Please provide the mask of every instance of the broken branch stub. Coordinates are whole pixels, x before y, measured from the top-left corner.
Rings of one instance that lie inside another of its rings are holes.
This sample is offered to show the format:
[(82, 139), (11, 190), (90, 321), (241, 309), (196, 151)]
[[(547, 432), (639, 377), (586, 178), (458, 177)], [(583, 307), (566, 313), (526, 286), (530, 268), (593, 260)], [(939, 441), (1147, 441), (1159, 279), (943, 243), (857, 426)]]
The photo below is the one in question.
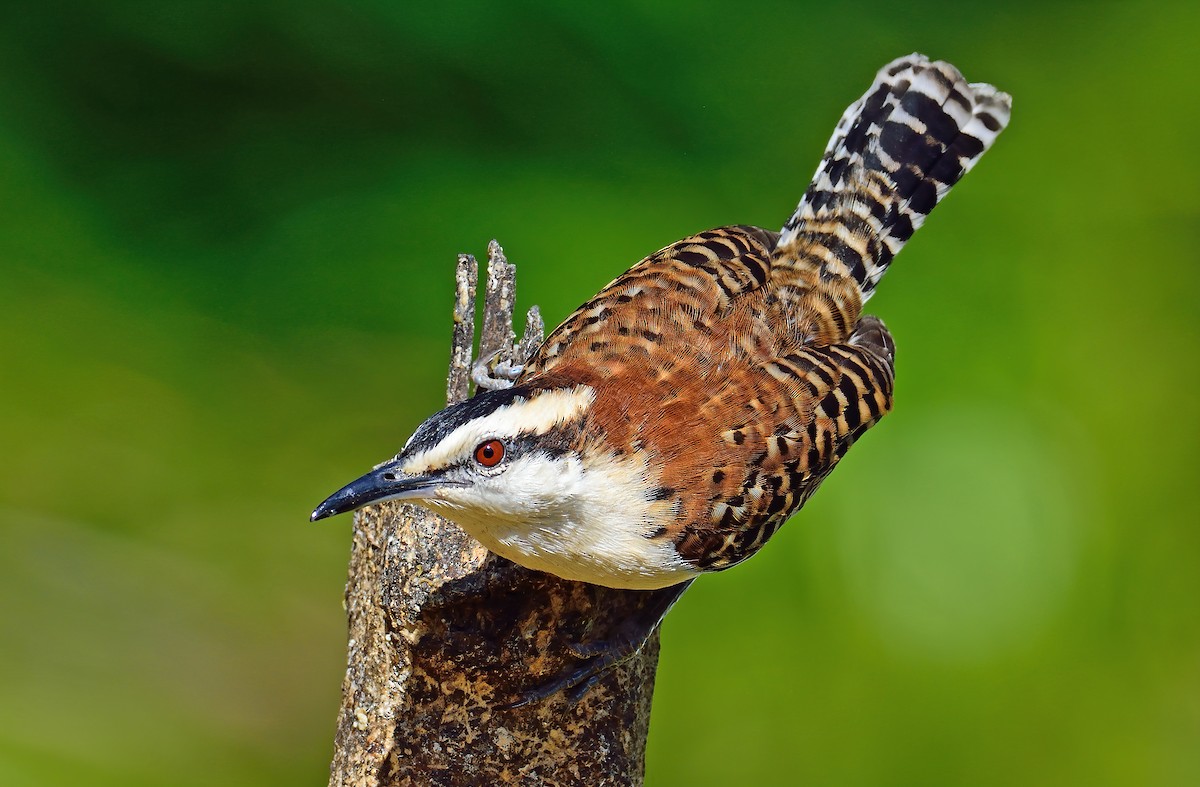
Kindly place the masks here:
[(513, 317), (515, 305), (515, 267), (508, 262), (503, 250), (495, 239), (488, 244), (488, 261), (484, 300), (484, 311), (478, 358), (493, 368), (501, 364), (511, 364), (514, 360), (512, 356), (515, 337), (513, 326)]
[(455, 275), (456, 293), (453, 314), (454, 323), (452, 336), (451, 357), (447, 382), (447, 405), (467, 400), (470, 393), (471, 366), (475, 316), (475, 305), (478, 275), (478, 263), (471, 254), (459, 254)]

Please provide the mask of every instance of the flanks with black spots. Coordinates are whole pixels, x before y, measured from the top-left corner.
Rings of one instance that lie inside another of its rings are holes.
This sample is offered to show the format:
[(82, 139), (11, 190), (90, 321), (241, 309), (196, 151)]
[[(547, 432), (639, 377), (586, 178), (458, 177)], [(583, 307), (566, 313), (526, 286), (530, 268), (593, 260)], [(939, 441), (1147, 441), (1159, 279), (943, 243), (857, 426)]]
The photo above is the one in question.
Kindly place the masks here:
[(512, 388), (490, 391), (428, 418), (397, 457), (335, 494), (313, 513), (314, 520), (383, 499), (414, 499), (457, 522), (490, 549), (526, 567), (611, 587), (662, 590), (653, 620), (635, 621), (614, 649), (549, 688), (590, 685), (598, 672), (641, 644), (692, 578), (737, 564), (758, 550), (813, 493), (854, 443), (892, 408), (895, 345), (882, 321), (861, 311), (894, 258), (938, 203), (994, 142), (1009, 120), (1010, 98), (989, 85), (967, 82), (953, 66), (914, 54), (889, 63), (839, 121), (814, 177), (781, 233), (744, 225), (716, 228), (673, 243), (635, 265), (569, 316), (528, 360)]

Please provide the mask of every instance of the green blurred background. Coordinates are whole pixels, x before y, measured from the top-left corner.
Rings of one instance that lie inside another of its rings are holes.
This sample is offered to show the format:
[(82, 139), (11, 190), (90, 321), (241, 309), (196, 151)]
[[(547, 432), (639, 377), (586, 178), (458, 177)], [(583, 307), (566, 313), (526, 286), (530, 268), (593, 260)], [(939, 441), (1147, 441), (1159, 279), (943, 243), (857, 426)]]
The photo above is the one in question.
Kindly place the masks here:
[(914, 240), (871, 304), (899, 339), (897, 409), (856, 448), (801, 516), (748, 565), (698, 584), (666, 622), (647, 773), (651, 785), (1200, 785), (1200, 513), (1197, 509), (1200, 172), (1194, 148), (1200, 108), (1194, 3), (929, 3), (444, 3), (438, 10), (394, 2), (43, 3), (8, 4), (0, 20), (0, 784), (324, 784), (344, 659), (343, 589), (350, 522), (307, 523), (313, 503), (398, 447), (443, 396), (455, 254), (499, 238), (521, 270), (519, 297), (555, 322), (635, 260), (683, 235), (728, 222), (779, 227), (797, 201), (837, 118), (886, 60), (917, 49), (1015, 95), (1013, 126)]

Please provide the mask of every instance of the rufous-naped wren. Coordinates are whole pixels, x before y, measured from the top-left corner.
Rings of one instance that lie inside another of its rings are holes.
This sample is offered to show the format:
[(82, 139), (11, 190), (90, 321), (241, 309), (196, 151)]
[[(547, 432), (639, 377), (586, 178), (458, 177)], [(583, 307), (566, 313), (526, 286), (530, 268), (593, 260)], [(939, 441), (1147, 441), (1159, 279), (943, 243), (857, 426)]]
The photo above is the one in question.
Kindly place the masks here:
[(892, 408), (894, 343), (882, 321), (861, 311), (895, 256), (946, 193), (982, 156), (1010, 120), (1010, 97), (987, 84), (967, 83), (955, 67), (914, 53), (885, 65), (867, 92), (845, 111), (795, 212), (778, 232), (745, 225), (719, 227), (675, 242), (634, 265), (567, 318), (526, 362), (511, 386), (487, 390), (435, 414), (419, 426), (398, 455), (329, 497), (311, 515), (315, 520), (385, 500), (413, 500), (459, 524), (486, 547), (513, 562), (569, 579), (628, 589), (670, 589), (639, 637), (645, 638), (692, 578), (736, 565), (757, 551), (814, 492), (858, 438)]

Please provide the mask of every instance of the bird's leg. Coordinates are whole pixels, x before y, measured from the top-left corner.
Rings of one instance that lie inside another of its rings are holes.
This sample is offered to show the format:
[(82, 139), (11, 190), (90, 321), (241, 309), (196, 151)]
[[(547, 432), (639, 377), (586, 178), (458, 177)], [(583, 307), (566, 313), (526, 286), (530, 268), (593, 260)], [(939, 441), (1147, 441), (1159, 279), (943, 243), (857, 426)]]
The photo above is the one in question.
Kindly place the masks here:
[(610, 638), (567, 646), (583, 663), (568, 670), (549, 682), (524, 692), (513, 701), (497, 706), (502, 709), (516, 708), (543, 700), (563, 690), (570, 704), (579, 701), (609, 670), (637, 653), (657, 628), (667, 613), (690, 585), (693, 579), (680, 584), (649, 592), (655, 596), (635, 617), (623, 622)]

